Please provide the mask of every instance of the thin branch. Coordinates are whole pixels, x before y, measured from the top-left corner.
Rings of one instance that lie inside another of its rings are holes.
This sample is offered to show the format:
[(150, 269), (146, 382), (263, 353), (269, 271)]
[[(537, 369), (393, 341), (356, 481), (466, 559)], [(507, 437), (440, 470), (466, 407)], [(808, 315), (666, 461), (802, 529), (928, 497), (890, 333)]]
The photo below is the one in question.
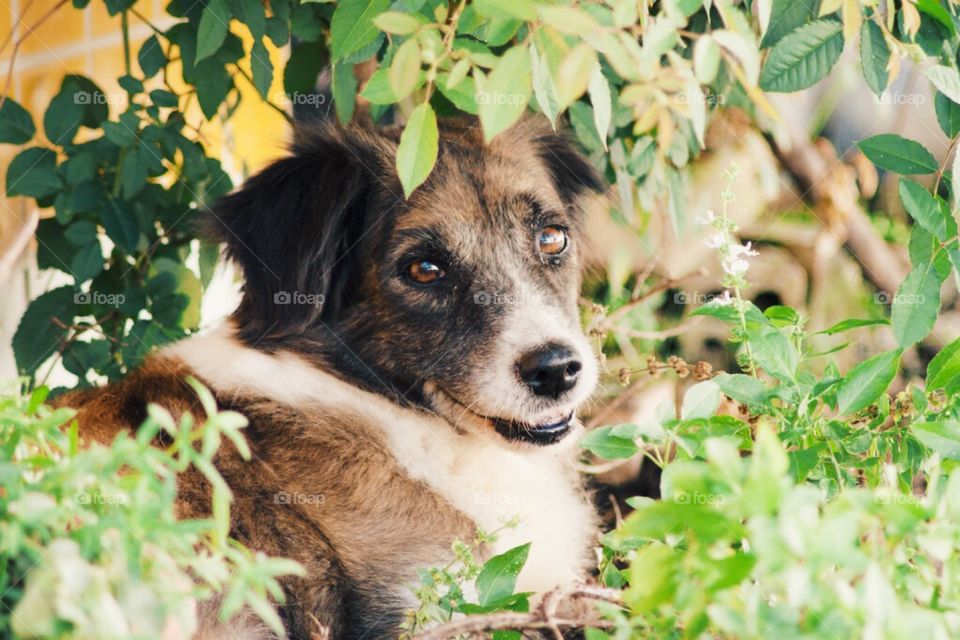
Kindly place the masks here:
[[(8, 65), (7, 74), (2, 96), (0, 96), (0, 108), (2, 108), (10, 92), (13, 76), (15, 63), (20, 47), (24, 40), (52, 16), (61, 8), (69, 2), (69, 0), (60, 0), (53, 6), (34, 23), (25, 30), (27, 31), (17, 38), (16, 38)], [(22, 23), (23, 19), (17, 21), (12, 27), (11, 33), (4, 45), (9, 41), (15, 31)]]
[[(283, 108), (266, 98), (263, 98), (264, 103), (279, 113), (290, 124), (294, 124), (294, 120)], [(256, 85), (252, 77), (244, 70), (241, 67), (237, 62), (233, 65), (237, 71), (259, 94), (259, 90)]]

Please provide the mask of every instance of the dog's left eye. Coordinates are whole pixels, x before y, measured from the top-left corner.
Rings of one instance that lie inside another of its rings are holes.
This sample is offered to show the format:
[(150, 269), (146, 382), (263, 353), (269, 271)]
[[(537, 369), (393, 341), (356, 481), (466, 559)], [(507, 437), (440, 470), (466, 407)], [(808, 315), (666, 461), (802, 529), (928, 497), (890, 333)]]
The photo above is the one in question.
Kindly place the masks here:
[(541, 230), (538, 242), (539, 251), (546, 255), (559, 255), (567, 248), (568, 242), (567, 232), (562, 227), (556, 226), (547, 226)]
[(440, 280), (445, 276), (445, 271), (437, 264), (428, 260), (416, 260), (407, 266), (406, 271), (407, 276), (414, 281), (421, 284), (431, 284)]

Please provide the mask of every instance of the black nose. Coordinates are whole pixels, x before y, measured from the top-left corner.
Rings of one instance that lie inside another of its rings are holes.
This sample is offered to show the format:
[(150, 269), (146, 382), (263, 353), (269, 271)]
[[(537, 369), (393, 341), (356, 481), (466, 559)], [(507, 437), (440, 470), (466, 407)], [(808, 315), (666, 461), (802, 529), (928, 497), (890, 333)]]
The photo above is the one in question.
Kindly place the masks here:
[(549, 344), (523, 356), (517, 363), (517, 369), (521, 379), (535, 395), (542, 396), (558, 397), (564, 392), (570, 389), (575, 385), (582, 366), (569, 349), (559, 344)]

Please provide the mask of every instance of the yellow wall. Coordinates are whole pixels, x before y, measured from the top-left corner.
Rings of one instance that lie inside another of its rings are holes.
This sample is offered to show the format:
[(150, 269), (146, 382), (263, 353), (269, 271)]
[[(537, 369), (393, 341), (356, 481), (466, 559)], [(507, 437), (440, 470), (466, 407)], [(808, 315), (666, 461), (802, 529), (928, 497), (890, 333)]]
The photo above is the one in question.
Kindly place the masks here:
[[(59, 89), (61, 78), (68, 73), (80, 73), (94, 80), (111, 100), (111, 115), (126, 108), (125, 95), (115, 80), (125, 72), (119, 16), (108, 16), (103, 0), (92, 0), (84, 11), (75, 10), (69, 2), (24, 39), (17, 57), (11, 95), (33, 114), (41, 140), (43, 111)], [(247, 170), (255, 170), (281, 153), (288, 136), (287, 123), (278, 113), (264, 104), (254, 88), (238, 74), (234, 79), (242, 94), (241, 106), (225, 127), (206, 122), (195, 102), (187, 114), (188, 123), (200, 127), (209, 154), (223, 159), (229, 172), (236, 178)], [(0, 11), (0, 38), (7, 36), (23, 6), (27, 6), (25, 19), (19, 22), (19, 36), (57, 4), (57, 0), (16, 0)], [(165, 14), (161, 0), (139, 0), (135, 6), (138, 12), (162, 30), (176, 21)], [(131, 13), (129, 17), (132, 63), (137, 76), (136, 56), (142, 41), (152, 34), (150, 27)], [(282, 95), (282, 62), (286, 53), (274, 48), (268, 39), (267, 44), (275, 69), (273, 86), (270, 94), (276, 103)], [(247, 51), (252, 43), (248, 30), (234, 22), (232, 28), (243, 40)], [(8, 46), (0, 59), (0, 75), (5, 79), (12, 47)], [(8, 146), (0, 151), (3, 169), (17, 150)], [(174, 63), (169, 72), (174, 85), (178, 89), (179, 70)], [(161, 85), (158, 75), (147, 87), (155, 89)], [(249, 62), (245, 60), (244, 65), (249, 74)]]
[[(108, 16), (103, 0), (92, 0), (85, 10), (75, 10), (69, 0), (31, 34), (28, 29), (57, 5), (57, 0), (7, 0), (0, 8), (0, 43), (11, 34), (12, 25), (18, 25), (9, 45), (0, 53), (0, 90), (5, 86), (13, 41), (24, 34), (10, 84), (10, 95), (32, 114), (38, 133), (32, 144), (47, 145), (43, 131), (43, 115), (51, 98), (58, 92), (63, 75), (76, 72), (94, 80), (107, 97), (113, 118), (127, 107), (125, 94), (115, 80), (125, 72), (120, 16)], [(28, 301), (48, 289), (71, 282), (66, 275), (55, 271), (37, 272), (32, 234), (39, 216), (53, 216), (53, 209), (37, 211), (32, 200), (25, 198), (4, 198), (0, 189), (0, 379), (16, 375), (9, 343)], [(186, 114), (187, 123), (199, 127), (207, 154), (220, 158), (235, 184), (282, 153), (291, 132), (283, 117), (264, 103), (254, 88), (238, 74), (234, 79), (242, 94), (241, 104), (227, 124), (206, 123), (195, 100)], [(134, 7), (142, 16), (163, 31), (176, 21), (162, 10), (168, 0), (139, 0)], [(139, 75), (137, 56), (141, 43), (153, 33), (148, 25), (131, 13), (129, 19), (133, 75)], [(272, 101), (283, 105), (281, 64), (288, 52), (278, 50), (266, 41), (274, 66), (274, 81), (270, 94)], [(22, 148), (0, 143), (0, 186), (5, 180), (7, 165)], [(234, 23), (231, 28), (243, 39), (246, 52), (253, 42), (247, 29)], [(169, 70), (170, 83), (178, 89), (180, 73), (175, 63)], [(148, 90), (162, 86), (160, 74), (147, 85)], [(80, 137), (93, 133), (81, 128)]]

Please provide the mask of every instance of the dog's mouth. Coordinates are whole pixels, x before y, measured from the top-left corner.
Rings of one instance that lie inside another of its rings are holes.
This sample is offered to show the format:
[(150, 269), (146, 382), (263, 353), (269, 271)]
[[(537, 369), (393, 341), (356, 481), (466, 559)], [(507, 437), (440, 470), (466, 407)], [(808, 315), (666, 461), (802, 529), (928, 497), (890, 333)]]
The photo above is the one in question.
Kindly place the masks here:
[(487, 428), (492, 427), (500, 436), (509, 441), (544, 446), (552, 445), (560, 441), (574, 428), (574, 412), (568, 409), (550, 414), (535, 422), (526, 422), (488, 416), (475, 412), (435, 385), (428, 385), (428, 394), (435, 409), (449, 420), (456, 428), (467, 422), (478, 423)]
[(572, 411), (557, 421), (535, 424), (531, 424), (506, 420), (499, 418), (486, 418), (492, 421), (497, 432), (506, 439), (544, 446), (556, 443), (565, 437), (571, 428), (574, 415)]

